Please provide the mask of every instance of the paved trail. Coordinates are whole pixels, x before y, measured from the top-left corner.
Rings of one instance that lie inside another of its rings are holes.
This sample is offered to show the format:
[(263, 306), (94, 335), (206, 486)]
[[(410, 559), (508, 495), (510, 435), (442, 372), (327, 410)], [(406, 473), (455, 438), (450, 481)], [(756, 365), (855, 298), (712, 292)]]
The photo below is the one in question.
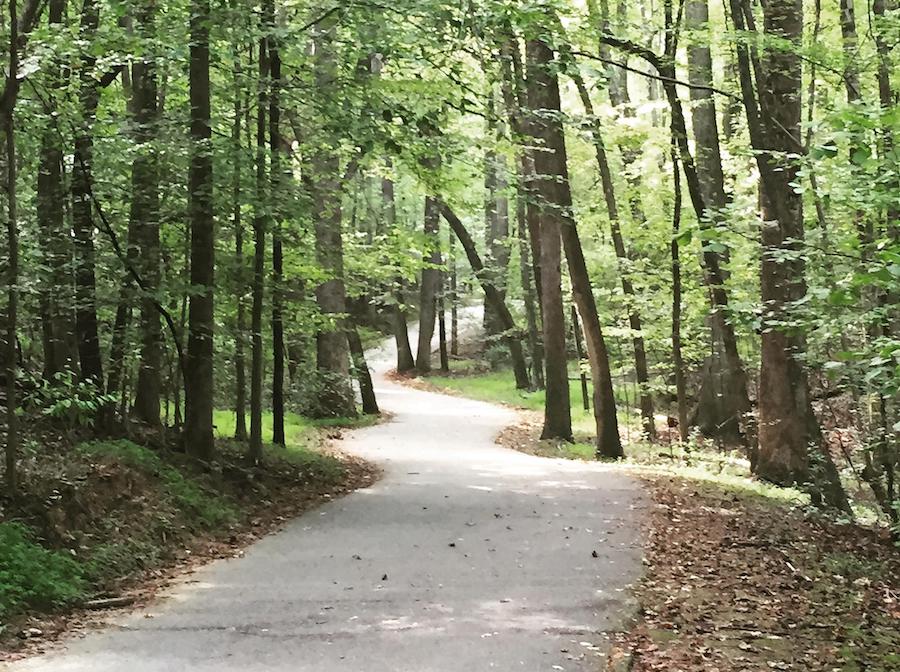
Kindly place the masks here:
[(343, 447), (381, 464), (386, 472), (380, 483), (301, 516), (281, 532), (252, 545), (243, 558), (214, 562), (176, 584), (165, 599), (55, 652), (9, 667), (16, 672), (259, 672), (439, 672), (603, 670), (608, 632), (619, 628), (629, 613), (627, 585), (639, 575), (638, 518), (641, 503), (635, 482), (603, 466), (535, 458), (496, 446), (493, 437), (515, 418), (513, 412), (492, 405), (410, 389), (384, 379), (393, 359), (391, 348), (370, 355), (380, 404), (395, 416), (391, 422), (350, 433)]

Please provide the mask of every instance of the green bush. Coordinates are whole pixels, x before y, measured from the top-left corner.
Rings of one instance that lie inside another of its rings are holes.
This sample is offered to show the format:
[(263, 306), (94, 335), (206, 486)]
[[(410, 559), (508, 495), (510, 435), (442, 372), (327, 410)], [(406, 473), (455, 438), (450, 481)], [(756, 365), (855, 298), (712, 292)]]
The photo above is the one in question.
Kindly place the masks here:
[(0, 620), (27, 607), (50, 608), (64, 606), (78, 600), (84, 595), (85, 583), (81, 569), (75, 559), (64, 553), (45, 549), (34, 541), (32, 531), (27, 527), (18, 523), (0, 523)]

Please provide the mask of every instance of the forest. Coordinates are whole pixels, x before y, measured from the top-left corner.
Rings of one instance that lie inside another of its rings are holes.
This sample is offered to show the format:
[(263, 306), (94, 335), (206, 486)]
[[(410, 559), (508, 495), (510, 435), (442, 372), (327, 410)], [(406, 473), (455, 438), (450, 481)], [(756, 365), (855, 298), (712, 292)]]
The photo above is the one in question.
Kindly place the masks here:
[(241, 479), (284, 467), (269, 451), (290, 444), (298, 422), (321, 427), (374, 423), (381, 401), (367, 361), (381, 337), (393, 338), (398, 379), (458, 374), (468, 346), (461, 324), (476, 311), (486, 369), (501, 373), (511, 399), (540, 393), (540, 417), (527, 440), (590, 446), (587, 457), (622, 462), (679, 448), (686, 460), (712, 452), (742, 462), (757, 482), (798, 491), (825, 515), (900, 539), (900, 128), (900, 11), (894, 0), (348, 0), (9, 0), (0, 30), (7, 57), (0, 106), (4, 218), (2, 334), (4, 489), (0, 520), (8, 544), (35, 515), (44, 481), (83, 446), (126, 441), (146, 460), (173, 459), (203, 472), (225, 453)]

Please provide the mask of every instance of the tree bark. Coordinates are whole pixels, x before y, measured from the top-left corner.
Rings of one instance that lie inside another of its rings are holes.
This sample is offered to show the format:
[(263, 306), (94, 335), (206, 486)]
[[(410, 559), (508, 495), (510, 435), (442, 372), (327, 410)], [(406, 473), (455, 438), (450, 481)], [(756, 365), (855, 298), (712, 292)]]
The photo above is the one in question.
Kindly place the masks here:
[(188, 334), (185, 380), (185, 416), (184, 441), (187, 452), (201, 459), (209, 459), (214, 451), (213, 423), (214, 281), (214, 249), (215, 235), (211, 133), (209, 36), (210, 14), (209, 0), (191, 0), (189, 84), (191, 152), (188, 183), (190, 196), (190, 283), (193, 290), (189, 303)]
[(434, 333), (437, 310), (437, 294), (439, 289), (441, 270), (435, 267), (441, 263), (439, 232), (440, 211), (437, 199), (432, 196), (427, 196), (425, 202), (424, 231), (430, 249), (424, 260), (428, 265), (422, 269), (420, 288), (418, 344), (416, 358), (416, 370), (421, 374), (426, 374), (432, 370), (431, 351), (431, 343)]
[[(505, 158), (489, 144), (484, 157), (485, 217), (485, 229), (486, 271), (492, 275), (492, 282), (505, 300), (510, 251), (508, 244), (509, 228), (509, 205), (506, 193), (508, 179)], [(495, 139), (502, 138), (504, 131), (497, 118), (492, 84), (488, 93), (487, 131), (488, 143), (493, 143)], [(486, 300), (483, 324), (487, 337), (496, 336), (499, 332), (499, 320)]]
[(595, 114), (589, 92), (574, 60), (570, 59), (569, 74), (575, 84), (580, 96), (590, 128), (608, 216), (613, 244), (617, 259), (621, 285), (627, 302), (629, 323), (632, 333), (636, 377), (639, 387), (640, 404), (644, 435), (652, 442), (656, 439), (655, 419), (652, 395), (649, 388), (649, 373), (641, 317), (636, 305), (636, 293), (632, 282), (628, 274), (628, 263), (630, 256), (626, 249), (620, 223), (616, 196), (599, 121)]
[[(405, 373), (411, 371), (416, 367), (409, 339), (406, 310), (404, 305), (403, 284), (403, 279), (399, 277), (395, 281), (397, 288), (395, 294), (395, 301), (391, 310), (391, 318), (397, 350), (397, 373)], [(392, 180), (386, 177), (381, 180), (382, 205), (386, 224), (392, 228), (396, 225), (396, 211), (394, 185)]]
[[(542, 228), (550, 222), (558, 226), (568, 265), (574, 300), (583, 321), (593, 384), (594, 416), (597, 430), (596, 447), (598, 457), (617, 458), (623, 455), (618, 426), (608, 354), (576, 224), (572, 212), (572, 200), (569, 184), (565, 138), (561, 120), (561, 109), (557, 74), (554, 68), (554, 53), (542, 39), (530, 39), (525, 46), (529, 67), (529, 105), (538, 118), (531, 123), (535, 140), (543, 150), (535, 153), (536, 192), (541, 199)], [(547, 338), (549, 317), (547, 313), (547, 294), (545, 294), (544, 315), (545, 348), (549, 350)], [(542, 273), (547, 274), (547, 266), (542, 261)], [(548, 363), (548, 393), (550, 383)]]
[(259, 41), (258, 56), (256, 139), (256, 175), (253, 229), (254, 233), (254, 254), (251, 315), (251, 386), (250, 409), (250, 440), (248, 450), (248, 458), (251, 465), (258, 464), (262, 458), (262, 399), (263, 359), (262, 320), (265, 278), (265, 261), (267, 217), (266, 140), (266, 114), (268, 110), (268, 97), (267, 84), (269, 73), (268, 51), (266, 37), (262, 36)]
[[(12, 500), (17, 496), (18, 484), (18, 451), (20, 442), (17, 411), (17, 385), (18, 355), (17, 350), (19, 255), (17, 204), (17, 177), (14, 110), (15, 104), (15, 98), (12, 103), (4, 108), (2, 120), (5, 138), (7, 221), (7, 253), (6, 274), (7, 294), (5, 348), (6, 406), (5, 484), (8, 498)], [(19, 60), (18, 55), (18, 21), (16, 0), (8, 0), (10, 25), (8, 73), (4, 90), (15, 88), (11, 81), (17, 78)]]
[(679, 433), (682, 443), (687, 443), (689, 436), (686, 384), (682, 348), (681, 330), (682, 286), (679, 241), (682, 201), (682, 190), (676, 142), (673, 137), (672, 142), (671, 160), (673, 175), (673, 187), (674, 197), (672, 215), (672, 238), (670, 244), (672, 287), (672, 317), (671, 340)]
[[(340, 162), (337, 147), (326, 142), (318, 148), (312, 160), (312, 180), (313, 186), (316, 259), (328, 279), (317, 287), (316, 296), (320, 311), (332, 323), (317, 333), (317, 365), (323, 384), (323, 388), (317, 413), (323, 416), (353, 416), (357, 414), (349, 377), (349, 350), (343, 322), (347, 311), (343, 264), (343, 254)], [(334, 19), (319, 26), (315, 41), (315, 78), (320, 90), (325, 91), (332, 86), (335, 78), (336, 66), (329, 29)]]
[(269, 112), (271, 205), (274, 215), (272, 245), (272, 323), (273, 357), (272, 406), (273, 418), (273, 443), (285, 446), (285, 420), (284, 377), (285, 355), (283, 315), (283, 255), (281, 229), (283, 192), (286, 186), (281, 166), (280, 98), (281, 76), (281, 63), (276, 32), (274, 0), (266, 0), (266, 9), (269, 34), (268, 39), (271, 92), (269, 102)]
[(350, 353), (360, 389), (363, 413), (367, 415), (376, 415), (380, 413), (369, 368), (366, 361), (364, 349), (356, 325), (350, 324), (347, 331), (347, 336)]
[(516, 208), (520, 262), (520, 278), (525, 309), (529, 348), (531, 359), (532, 384), (535, 389), (544, 389), (543, 350), (539, 330), (539, 322), (530, 259), (530, 247), (527, 230), (527, 210), (530, 206), (527, 202), (527, 195), (525, 183), (525, 177), (520, 166), (517, 187)]
[(246, 273), (243, 247), (244, 243), (244, 232), (242, 214), (242, 120), (244, 115), (242, 62), (238, 35), (241, 27), (238, 23), (234, 28), (233, 42), (234, 78), (234, 118), (232, 130), (232, 221), (234, 232), (234, 272), (233, 276), (236, 301), (236, 316), (234, 333), (235, 351), (234, 356), (235, 378), (235, 440), (243, 442), (248, 438), (246, 422), (246, 366), (245, 355), (246, 333), (245, 297)]
[[(99, 83), (93, 74), (96, 58), (88, 49), (82, 54), (79, 75), (79, 101), (81, 112), (80, 125), (76, 132), (72, 181), (72, 216), (76, 257), (76, 326), (81, 373), (84, 379), (91, 381), (99, 388), (103, 389), (103, 376), (96, 305), (96, 290), (93, 206), (92, 198), (93, 130), (99, 98)], [(94, 42), (99, 22), (99, 8), (96, 0), (85, 0), (82, 6), (80, 25), (80, 40), (89, 45)]]
[(159, 428), (161, 422), (160, 409), (161, 379), (161, 344), (162, 336), (160, 318), (155, 301), (160, 282), (159, 172), (156, 144), (159, 120), (156, 62), (153, 44), (156, 37), (156, 0), (142, 0), (136, 14), (137, 33), (146, 50), (146, 54), (132, 65), (132, 77), (134, 137), (138, 148), (132, 167), (132, 188), (131, 217), (137, 238), (137, 264), (144, 286), (140, 301), (141, 347), (133, 411), (137, 419), (149, 427)]
[[(63, 151), (60, 145), (61, 136), (57, 118), (58, 110), (56, 99), (62, 85), (61, 62), (53, 57), (45, 65), (47, 87), (50, 91), (44, 112), (46, 125), (42, 133), (37, 188), (37, 220), (41, 239), (42, 263), (45, 268), (41, 292), (42, 337), (44, 358), (43, 378), (52, 383), (55, 375), (67, 370), (74, 370), (74, 323), (71, 318), (72, 297), (70, 291), (71, 281), (70, 262), (71, 236), (66, 227), (64, 207)], [(65, 0), (52, 0), (48, 3), (50, 31), (58, 30), (63, 21)]]
[[(710, 290), (709, 294), (712, 305), (712, 334), (714, 341), (722, 342), (726, 369), (704, 378), (702, 385), (724, 390), (724, 394), (701, 395), (701, 399), (706, 398), (714, 401), (713, 408), (706, 409), (703, 416), (711, 418), (717, 436), (730, 441), (751, 444), (751, 458), (753, 458), (753, 433), (745, 415), (751, 410), (743, 361), (738, 351), (736, 336), (728, 315), (728, 298), (722, 268), (723, 257), (704, 240), (703, 253), (704, 279)], [(703, 87), (712, 87), (712, 60), (708, 40), (701, 37), (692, 42), (687, 49), (689, 80), (696, 87), (690, 89), (692, 122), (695, 143), (696, 173), (706, 210), (699, 219), (702, 228), (708, 230), (722, 221), (727, 203), (719, 142), (716, 107), (712, 92)], [(685, 9), (686, 27), (698, 33), (702, 31), (709, 32), (707, 0), (688, 0)], [(721, 386), (715, 384), (714, 377), (722, 377)], [(745, 436), (742, 425), (749, 431), (750, 436)]]

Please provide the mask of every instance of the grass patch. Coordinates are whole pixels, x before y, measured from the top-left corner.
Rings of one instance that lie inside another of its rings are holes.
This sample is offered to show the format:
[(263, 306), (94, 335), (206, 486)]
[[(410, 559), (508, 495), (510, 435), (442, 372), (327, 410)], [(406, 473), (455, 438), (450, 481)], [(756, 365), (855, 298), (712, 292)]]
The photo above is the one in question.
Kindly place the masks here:
[[(486, 364), (480, 360), (465, 359), (453, 362), (453, 373), (449, 375), (430, 375), (427, 379), (428, 383), (439, 389), (482, 401), (503, 404), (530, 411), (543, 411), (546, 396), (543, 390), (533, 392), (516, 389), (513, 373), (508, 369), (491, 370), (486, 368)], [(577, 435), (592, 434), (595, 430), (595, 422), (592, 411), (583, 410), (580, 379), (569, 380), (573, 431)], [(621, 423), (632, 422), (626, 415), (620, 412), (619, 417)]]
[(32, 530), (16, 522), (0, 522), (0, 612), (0, 619), (27, 608), (45, 609), (62, 607), (77, 601), (84, 593), (86, 585), (82, 570), (77, 561), (66, 553), (46, 549), (38, 543)]
[[(379, 416), (362, 415), (349, 418), (345, 417), (313, 419), (294, 413), (287, 412), (285, 416), (285, 448), (291, 452), (300, 449), (313, 450), (319, 447), (321, 436), (318, 429), (332, 427), (358, 428), (375, 424), (380, 420)], [(236, 413), (230, 410), (215, 410), (213, 419), (216, 435), (220, 438), (229, 439), (234, 437), (236, 425)], [(262, 431), (264, 439), (272, 437), (273, 427), (273, 415), (268, 411), (262, 414)], [(248, 414), (245, 419), (248, 430), (250, 422)]]

